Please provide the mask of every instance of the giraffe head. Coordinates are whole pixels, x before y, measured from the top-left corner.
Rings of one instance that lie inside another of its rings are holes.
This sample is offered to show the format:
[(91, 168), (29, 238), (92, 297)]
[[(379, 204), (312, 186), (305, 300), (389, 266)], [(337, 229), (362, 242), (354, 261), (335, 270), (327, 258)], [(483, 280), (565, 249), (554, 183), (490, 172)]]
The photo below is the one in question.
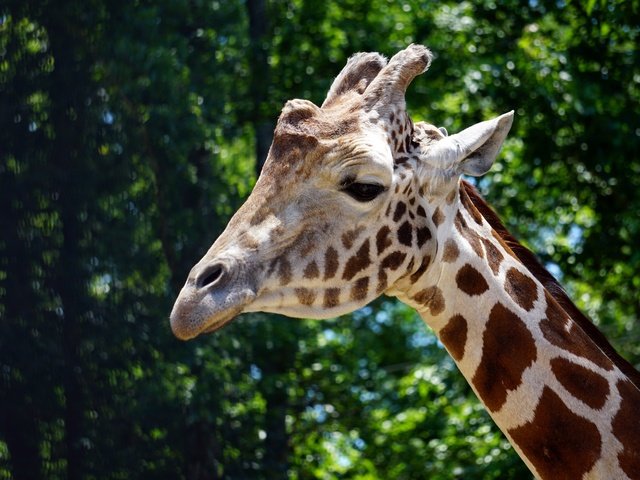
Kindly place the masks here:
[(218, 329), (242, 312), (259, 311), (273, 312), (295, 317), (327, 318), (353, 311), (385, 292), (393, 292), (397, 285), (437, 270), (432, 261), (439, 247), (433, 233), (438, 221), (434, 213), (438, 203), (455, 194), (460, 174), (481, 175), (490, 167), (512, 123), (512, 112), (473, 126), (453, 136), (427, 123), (413, 124), (405, 109), (405, 91), (412, 80), (430, 66), (431, 54), (425, 47), (412, 45), (388, 60), (376, 53), (360, 53), (351, 57), (332, 85), (321, 108), (306, 100), (288, 101), (279, 118), (267, 160), (253, 192), (203, 258), (192, 269), (171, 313), (171, 327), (178, 338), (186, 339)]

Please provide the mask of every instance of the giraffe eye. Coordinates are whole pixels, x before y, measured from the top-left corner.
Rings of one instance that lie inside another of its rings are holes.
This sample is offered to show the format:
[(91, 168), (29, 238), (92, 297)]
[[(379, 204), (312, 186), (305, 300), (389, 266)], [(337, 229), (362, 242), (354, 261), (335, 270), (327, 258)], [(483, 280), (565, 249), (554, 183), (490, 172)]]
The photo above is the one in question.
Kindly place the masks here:
[(363, 183), (353, 182), (343, 187), (343, 191), (350, 195), (351, 197), (360, 202), (368, 202), (372, 200), (385, 190), (384, 186), (377, 184)]

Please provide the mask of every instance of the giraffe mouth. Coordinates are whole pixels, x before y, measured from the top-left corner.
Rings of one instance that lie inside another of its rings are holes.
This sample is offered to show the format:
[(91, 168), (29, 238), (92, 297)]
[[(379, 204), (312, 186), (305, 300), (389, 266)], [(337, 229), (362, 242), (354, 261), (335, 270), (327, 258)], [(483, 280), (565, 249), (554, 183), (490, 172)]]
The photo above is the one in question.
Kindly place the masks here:
[(236, 311), (229, 312), (225, 318), (215, 320), (210, 326), (204, 328), (198, 335), (204, 334), (208, 334), (213, 333), (221, 329), (236, 319), (239, 314), (242, 313), (242, 307)]
[(198, 286), (197, 282), (187, 281), (178, 296), (170, 315), (170, 322), (173, 335), (182, 340), (192, 339), (202, 334), (215, 332), (229, 323), (243, 311), (256, 297), (255, 289), (242, 280), (243, 275), (230, 281), (219, 284), (215, 282), (204, 287)]

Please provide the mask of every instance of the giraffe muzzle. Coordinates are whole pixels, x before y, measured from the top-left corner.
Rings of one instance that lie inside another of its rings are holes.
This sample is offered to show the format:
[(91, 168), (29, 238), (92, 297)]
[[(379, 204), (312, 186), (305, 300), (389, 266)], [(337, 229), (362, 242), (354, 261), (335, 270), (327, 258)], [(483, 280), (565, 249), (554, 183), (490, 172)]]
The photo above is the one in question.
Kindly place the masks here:
[(192, 269), (175, 303), (170, 316), (171, 329), (176, 337), (183, 340), (191, 339), (203, 333), (210, 333), (221, 328), (242, 312), (243, 308), (256, 297), (255, 289), (248, 280), (244, 267), (234, 260), (226, 260), (208, 261), (204, 259)]

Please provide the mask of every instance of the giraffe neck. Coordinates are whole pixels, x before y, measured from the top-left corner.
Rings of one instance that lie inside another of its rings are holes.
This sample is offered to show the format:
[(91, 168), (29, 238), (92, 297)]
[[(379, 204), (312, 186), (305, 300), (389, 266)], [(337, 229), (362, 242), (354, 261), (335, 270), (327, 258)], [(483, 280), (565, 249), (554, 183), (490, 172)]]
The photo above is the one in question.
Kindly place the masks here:
[(540, 478), (640, 478), (640, 415), (636, 412), (640, 401), (640, 391), (619, 366), (566, 310), (520, 260), (470, 201), (462, 186), (459, 195), (435, 207), (433, 220), (440, 249), (430, 269), (417, 279), (415, 275), (400, 281), (394, 294), (416, 309), (437, 334), (486, 408), (532, 471)]

